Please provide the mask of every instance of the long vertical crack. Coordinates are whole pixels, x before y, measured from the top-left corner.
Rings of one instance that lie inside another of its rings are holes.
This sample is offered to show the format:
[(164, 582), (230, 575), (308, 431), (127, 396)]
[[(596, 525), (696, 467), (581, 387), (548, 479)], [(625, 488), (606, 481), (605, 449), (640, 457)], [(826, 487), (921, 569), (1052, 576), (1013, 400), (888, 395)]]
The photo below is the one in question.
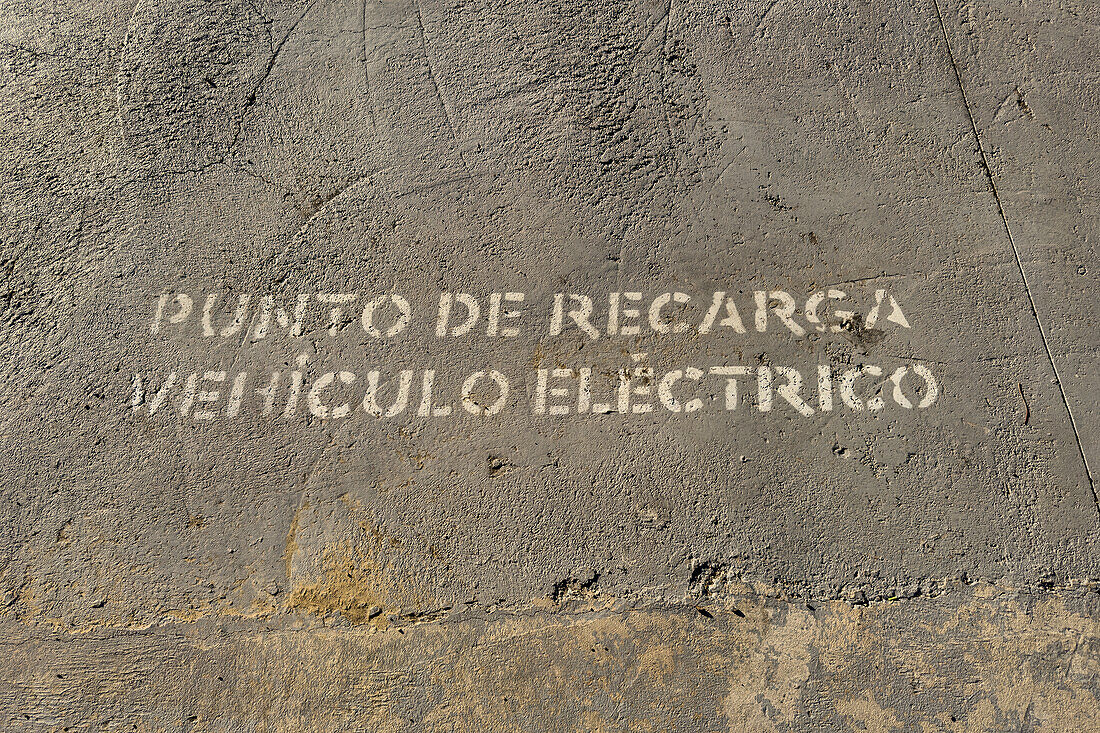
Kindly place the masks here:
[(980, 155), (981, 165), (986, 175), (1025, 290), (1031, 311), (1038, 328), (1042, 345), (1053, 371), (1057, 388), (1066, 410), (1079, 454), (1083, 463), (1087, 480), (1098, 518), (1100, 520), (1100, 507), (1092, 474), (1075, 419), (1057, 366), (1050, 347), (1047, 332), (1041, 320), (1022, 260), (1008, 221), (970, 103), (966, 94), (961, 74), (952, 49), (949, 37), (938, 0), (932, 0), (941, 30), (949, 59)]

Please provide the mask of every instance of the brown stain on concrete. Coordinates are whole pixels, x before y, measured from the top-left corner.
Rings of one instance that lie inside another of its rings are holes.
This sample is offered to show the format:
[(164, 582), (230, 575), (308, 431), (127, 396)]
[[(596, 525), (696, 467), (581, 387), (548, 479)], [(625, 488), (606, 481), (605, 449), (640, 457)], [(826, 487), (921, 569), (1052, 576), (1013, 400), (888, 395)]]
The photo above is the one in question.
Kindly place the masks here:
[(286, 605), (287, 609), (323, 616), (338, 613), (350, 623), (359, 624), (378, 618), (378, 624), (385, 625), (386, 619), (382, 612), (401, 612), (413, 598), (404, 588), (399, 588), (381, 565), (372, 558), (357, 550), (347, 547), (333, 547), (326, 550), (322, 564), (323, 574), (316, 582), (294, 586)]
[(287, 542), (287, 574), (291, 589), (283, 608), (324, 618), (338, 613), (348, 624), (369, 624), (384, 629), (403, 615), (407, 620), (418, 618), (421, 611), (431, 606), (431, 595), (414, 573), (395, 564), (395, 560), (405, 559), (403, 543), (374, 524), (369, 513), (354, 497), (344, 493), (337, 502), (317, 507), (319, 516), (307, 518), (308, 502), (295, 514)]

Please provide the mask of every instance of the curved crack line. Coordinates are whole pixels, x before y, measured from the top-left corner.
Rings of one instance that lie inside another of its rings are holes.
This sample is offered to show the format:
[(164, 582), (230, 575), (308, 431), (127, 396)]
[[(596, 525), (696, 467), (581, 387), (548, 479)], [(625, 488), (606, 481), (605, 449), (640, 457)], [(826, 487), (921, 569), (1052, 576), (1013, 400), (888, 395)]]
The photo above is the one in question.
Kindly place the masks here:
[(300, 23), (316, 4), (317, 0), (312, 0), (298, 17), (290, 26), (277, 44), (273, 48), (273, 53), (263, 73), (249, 95), (240, 113), (235, 132), (225, 154), (222, 158), (223, 162), (236, 147), (243, 129), (247, 115), (255, 104), (257, 96), (271, 74), (278, 58), (287, 42)]
[(470, 175), (470, 170), (465, 158), (465, 154), (462, 149), (451, 117), (451, 113), (443, 97), (432, 65), (428, 47), (425, 28), (423, 23), (418, 0), (412, 0), (412, 5), (418, 28), (419, 40), (426, 68), (432, 87), (442, 109), (451, 138), (458, 156), (467, 175)]
[[(278, 58), (288, 40), (300, 23), (316, 4), (317, 0), (312, 0), (288, 29), (277, 44), (272, 45), (272, 54), (259, 80), (254, 86), (234, 122), (233, 134), (223, 153), (212, 160), (193, 168), (170, 168), (159, 171), (156, 176), (202, 173), (216, 166), (226, 164), (238, 145), (249, 112), (255, 104), (259, 93), (271, 74)], [(116, 114), (122, 141), (125, 145), (125, 124), (123, 119), (121, 81), (122, 69), (120, 60), (120, 68), (116, 75)], [(128, 44), (133, 20), (142, 4), (143, 0), (136, 0), (127, 28), (124, 44), (124, 49)], [(260, 15), (266, 25), (272, 23), (264, 15)]]
[(1050, 348), (1048, 336), (1039, 315), (1036, 302), (1032, 293), (1019, 251), (1014, 239), (976, 122), (972, 109), (965, 91), (960, 71), (956, 62), (938, 0), (932, 0), (949, 59), (980, 155), (981, 165), (989, 182), (999, 215), (1009, 242), (1027, 297), (1031, 312), (1038, 328), (1043, 349), (1054, 373), (1055, 383), (1067, 413), (1078, 451), (1084, 467), (1089, 488), (1097, 513), (1100, 520), (1100, 501), (1097, 496), (1093, 477), (1074, 416), (1059, 372)]

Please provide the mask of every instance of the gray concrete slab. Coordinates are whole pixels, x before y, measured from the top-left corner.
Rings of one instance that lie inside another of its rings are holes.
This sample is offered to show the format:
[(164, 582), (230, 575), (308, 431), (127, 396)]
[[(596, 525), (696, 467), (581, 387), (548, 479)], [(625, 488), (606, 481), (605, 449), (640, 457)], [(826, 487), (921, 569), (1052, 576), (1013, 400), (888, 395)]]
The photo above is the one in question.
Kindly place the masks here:
[(1094, 10), (1086, 4), (697, 2), (604, 3), (252, 2), (55, 4), (10, 2), (0, 14), (0, 230), (3, 244), (0, 579), (0, 635), (8, 649), (0, 707), (11, 729), (226, 730), (1084, 730), (1097, 718), (1097, 371)]

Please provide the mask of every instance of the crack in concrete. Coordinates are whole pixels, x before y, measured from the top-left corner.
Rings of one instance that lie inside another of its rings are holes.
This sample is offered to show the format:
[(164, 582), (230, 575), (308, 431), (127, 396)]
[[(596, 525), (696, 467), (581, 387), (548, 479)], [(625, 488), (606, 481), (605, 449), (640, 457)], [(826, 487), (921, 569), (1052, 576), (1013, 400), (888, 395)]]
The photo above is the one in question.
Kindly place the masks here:
[(1089, 488), (1097, 514), (1100, 521), (1100, 500), (1097, 495), (1093, 477), (1083, 445), (1077, 424), (1056, 363), (1050, 348), (1048, 335), (1039, 315), (1037, 307), (1018, 248), (1011, 230), (976, 121), (964, 87), (962, 77), (951, 46), (949, 37), (938, 0), (932, 0), (949, 59), (980, 155), (980, 162), (989, 182), (999, 215), (1009, 242), (1027, 297), (1030, 309), (1038, 328), (1043, 349), (1054, 373), (1055, 384), (1066, 410), (1079, 454), (1083, 464)]
[[(300, 23), (316, 4), (317, 0), (313, 0), (290, 26), (277, 44), (272, 45), (272, 54), (262, 75), (250, 93), (234, 122), (234, 131), (225, 151), (214, 159), (197, 167), (167, 168), (154, 174), (156, 176), (201, 174), (219, 165), (227, 165), (240, 140), (247, 116), (257, 100), (257, 96), (269, 77), (285, 45)], [(125, 122), (123, 116), (123, 108), (121, 77), (122, 71), (120, 62), (120, 68), (116, 75), (116, 115), (122, 144), (126, 145)], [(142, 1), (137, 0), (130, 16), (123, 45), (124, 50), (129, 46), (131, 26)], [(258, 13), (265, 24), (270, 25), (273, 21)], [(249, 171), (245, 171), (266, 183), (270, 182)], [(243, 166), (238, 166), (236, 170), (243, 170)]]
[(755, 26), (755, 30), (758, 38), (763, 37), (765, 29), (765, 24), (769, 16), (778, 3), (778, 0), (773, 0), (758, 19)]
[(255, 103), (258, 94), (271, 74), (277, 60), (290, 37), (304, 18), (313, 8), (318, 0), (312, 0), (294, 22), (290, 26), (281, 39), (273, 48), (273, 53), (265, 69), (258, 82), (254, 87), (240, 112), (240, 116), (232, 139), (227, 149), (226, 155), (222, 157), (223, 162), (235, 148), (239, 140), (248, 113)]
[(456, 133), (450, 110), (442, 94), (432, 65), (428, 47), (425, 28), (422, 19), (419, 3), (413, 0), (412, 5), (417, 24), (419, 35), (419, 41), (425, 65), (433, 90), (443, 112), (447, 127), (459, 158), (467, 175), (471, 173)]

